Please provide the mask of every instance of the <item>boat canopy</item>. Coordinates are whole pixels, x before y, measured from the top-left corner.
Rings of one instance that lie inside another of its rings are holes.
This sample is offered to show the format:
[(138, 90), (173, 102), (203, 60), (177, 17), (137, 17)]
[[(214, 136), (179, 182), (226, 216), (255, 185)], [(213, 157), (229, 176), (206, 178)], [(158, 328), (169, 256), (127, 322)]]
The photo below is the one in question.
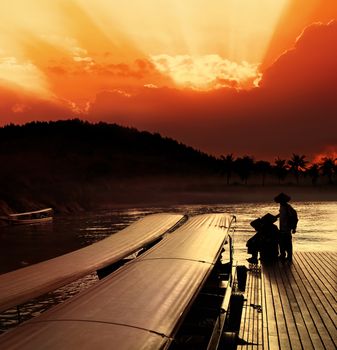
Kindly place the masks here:
[(49, 292), (99, 269), (114, 263), (124, 258), (156, 240), (162, 236), (182, 219), (184, 215), (163, 213), (149, 215), (141, 219), (122, 230), (114, 234), (107, 238), (79, 250), (36, 264), (4, 274), (0, 275), (0, 311), (2, 311), (25, 302), (33, 298)]
[(44, 209), (35, 211), (19, 213), (12, 214), (8, 214), (9, 217), (13, 218), (23, 216), (27, 216), (36, 214), (49, 213), (47, 214), (52, 213), (53, 209), (51, 208), (46, 208)]
[(0, 346), (9, 349), (33, 349), (37, 348), (58, 349), (120, 349), (166, 349), (170, 344), (178, 327), (219, 258), (229, 233), (233, 217), (222, 214), (208, 214), (196, 216), (192, 218), (149, 250), (85, 291), (0, 337)]

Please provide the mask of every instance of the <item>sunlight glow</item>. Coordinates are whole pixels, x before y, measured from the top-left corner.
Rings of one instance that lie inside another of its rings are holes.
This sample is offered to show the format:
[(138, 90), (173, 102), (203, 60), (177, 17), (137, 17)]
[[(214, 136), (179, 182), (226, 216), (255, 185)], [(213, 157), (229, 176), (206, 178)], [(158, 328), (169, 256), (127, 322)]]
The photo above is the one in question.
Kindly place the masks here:
[[(118, 28), (139, 51), (150, 57), (159, 71), (168, 75), (180, 86), (186, 86), (198, 88), (217, 88), (223, 86), (229, 86), (250, 87), (256, 85), (260, 78), (257, 69), (258, 64), (262, 61), (278, 21), (290, 0), (226, 0), (214, 0), (210, 2), (199, 0), (187, 0), (183, 2), (179, 0), (148, 1), (136, 0), (126, 3), (117, 4), (104, 0), (98, 0), (93, 3), (80, 0), (81, 6), (86, 9), (87, 13), (96, 13), (95, 22), (107, 36), (112, 34)], [(117, 36), (112, 39), (116, 42)]]
[[(245, 87), (254, 85), (259, 78), (257, 68), (264, 56), (281, 15), (290, 0), (214, 0), (210, 1), (198, 0), (146, 0), (115, 1), (103, 0), (88, 1), (84, 0), (24, 0), (13, 0), (0, 5), (0, 20), (1, 26), (0, 37), (1, 57), (0, 79), (9, 80), (35, 90), (40, 83), (40, 90), (47, 90), (43, 75), (49, 66), (55, 67), (55, 72), (62, 62), (62, 69), (67, 69), (66, 65), (78, 64), (84, 73), (89, 72), (92, 66), (99, 64), (129, 64), (138, 59), (150, 59), (158, 70), (179, 85), (200, 88), (216, 88), (223, 86)], [(8, 57), (14, 57), (16, 62), (9, 63)], [(11, 79), (9, 71), (14, 72)], [(148, 82), (158, 84), (154, 80)]]
[(30, 62), (20, 62), (14, 57), (2, 57), (0, 60), (0, 77), (3, 81), (7, 82), (11, 85), (19, 86), (24, 89), (31, 92), (37, 94), (44, 95), (40, 97), (47, 97), (49, 94), (48, 89), (48, 85), (43, 74), (39, 70), (37, 67)]
[(215, 0), (208, 2), (201, 0), (164, 0), (159, 2), (155, 0), (134, 0), (127, 2), (118, 1), (118, 3), (105, 0), (98, 0), (91, 2), (84, 0), (77, 1), (88, 14), (94, 14), (95, 22), (114, 42), (118, 43), (117, 29), (143, 53), (153, 55), (163, 54), (174, 55), (188, 54), (193, 56), (213, 54), (218, 54), (222, 57), (237, 62), (246, 61), (252, 63), (259, 63), (263, 57), (278, 21), (290, 0)]
[(195, 57), (187, 55), (170, 56), (168, 55), (157, 55), (151, 57), (152, 61), (157, 69), (162, 72), (171, 76), (178, 85), (185, 86), (196, 89), (205, 90), (228, 87), (241, 88), (247, 88), (255, 86), (254, 82), (260, 78), (257, 65), (244, 62), (238, 64), (222, 58), (218, 55), (207, 55)]

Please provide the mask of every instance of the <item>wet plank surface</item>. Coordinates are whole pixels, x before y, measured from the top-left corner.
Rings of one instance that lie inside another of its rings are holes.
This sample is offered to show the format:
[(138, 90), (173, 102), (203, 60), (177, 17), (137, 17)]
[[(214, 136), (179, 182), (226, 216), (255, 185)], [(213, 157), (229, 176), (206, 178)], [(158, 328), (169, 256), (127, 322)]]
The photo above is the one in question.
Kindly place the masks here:
[(296, 252), (292, 263), (278, 263), (267, 266), (256, 266), (248, 272), (247, 280), (246, 299), (241, 321), (241, 326), (239, 334), (240, 342), (238, 349), (268, 349), (273, 350), (282, 349), (336, 349), (337, 345), (337, 272), (336, 268), (337, 252)]

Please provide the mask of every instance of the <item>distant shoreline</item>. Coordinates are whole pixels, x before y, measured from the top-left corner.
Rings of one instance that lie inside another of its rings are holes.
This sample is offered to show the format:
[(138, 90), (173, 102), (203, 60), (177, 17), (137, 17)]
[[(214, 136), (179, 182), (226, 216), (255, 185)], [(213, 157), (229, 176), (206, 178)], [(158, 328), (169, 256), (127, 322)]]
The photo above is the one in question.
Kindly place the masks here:
[[(63, 196), (56, 198), (51, 194), (43, 194), (43, 201), (37, 196), (30, 195), (25, 197), (11, 198), (11, 204), (0, 199), (0, 215), (5, 215), (14, 212), (36, 210), (46, 207), (52, 207), (57, 214), (70, 214), (95, 209), (105, 209), (122, 207), (169, 206), (189, 204), (211, 204), (209, 205), (251, 202), (272, 202), (276, 194), (283, 192), (289, 194), (294, 202), (299, 201), (337, 201), (337, 186), (289, 186), (285, 185), (277, 186), (235, 185), (225, 185), (213, 183), (180, 183), (173, 182), (157, 183), (149, 181), (142, 184), (139, 180), (135, 182), (130, 180), (116, 186), (96, 185), (77, 198), (69, 192), (69, 196)], [(83, 193), (86, 189), (81, 189)]]
[(147, 206), (156, 204), (170, 206), (176, 204), (182, 205), (185, 204), (217, 204), (253, 202), (264, 202), (273, 201), (273, 199), (278, 193), (283, 192), (289, 194), (294, 202), (301, 201), (337, 201), (337, 188), (326, 187), (318, 188), (304, 187), (282, 186), (270, 186), (266, 187), (258, 186), (229, 186), (225, 189), (220, 191), (195, 190), (191, 191), (184, 190), (167, 192), (167, 191), (152, 193), (146, 193), (146, 191), (138, 191), (138, 193), (133, 193), (132, 202), (129, 196), (123, 200), (113, 200), (104, 202), (100, 207), (139, 206)]
[(68, 214), (104, 207), (155, 205), (196, 204), (270, 201), (281, 191), (289, 193), (295, 200), (337, 200), (337, 178), (334, 166), (335, 161), (331, 160), (327, 169), (317, 165), (316, 172), (304, 172), (299, 163), (295, 168), (290, 166), (297, 160), (305, 165), (305, 157), (294, 154), (291, 162), (279, 159), (279, 165), (257, 160), (249, 156), (234, 158), (231, 154), (221, 158), (214, 157), (171, 139), (114, 124), (100, 123), (93, 124), (77, 119), (51, 122), (33, 122), (21, 126), (9, 125), (0, 129), (0, 147), (2, 151), (0, 155), (0, 180), (3, 185), (0, 191), (0, 215), (37, 210), (50, 207), (57, 213)]

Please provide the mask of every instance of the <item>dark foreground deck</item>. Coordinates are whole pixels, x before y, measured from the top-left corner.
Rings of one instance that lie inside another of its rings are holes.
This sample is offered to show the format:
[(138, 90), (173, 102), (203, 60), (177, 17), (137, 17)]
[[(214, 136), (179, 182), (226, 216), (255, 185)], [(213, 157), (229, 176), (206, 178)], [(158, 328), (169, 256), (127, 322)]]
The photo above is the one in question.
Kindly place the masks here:
[(299, 252), (294, 255), (293, 263), (278, 263), (272, 266), (264, 266), (249, 270), (247, 277), (247, 285), (239, 335), (239, 343), (237, 350), (249, 350), (306, 349), (337, 349), (337, 306), (336, 302), (337, 290), (337, 272), (336, 268), (337, 252)]

